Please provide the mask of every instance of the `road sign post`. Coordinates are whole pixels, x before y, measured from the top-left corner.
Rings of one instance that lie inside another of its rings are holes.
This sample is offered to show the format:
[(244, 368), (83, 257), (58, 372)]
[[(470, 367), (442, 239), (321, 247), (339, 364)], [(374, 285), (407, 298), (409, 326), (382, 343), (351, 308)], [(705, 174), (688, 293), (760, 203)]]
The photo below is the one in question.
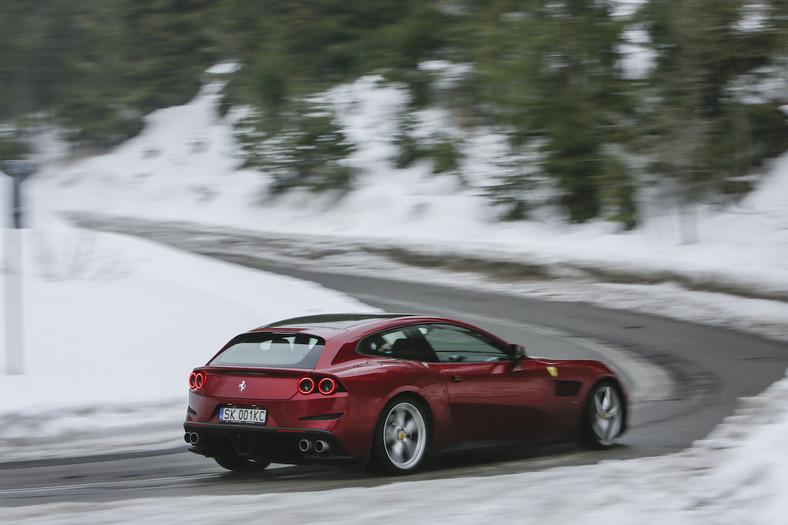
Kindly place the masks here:
[(6, 371), (8, 375), (24, 374), (24, 358), (23, 335), (24, 328), (23, 315), (22, 264), (22, 246), (23, 206), (21, 188), (23, 180), (33, 173), (33, 168), (31, 162), (15, 160), (2, 162), (2, 168), (5, 173), (13, 178), (11, 209), (11, 222), (10, 227), (6, 229), (5, 242), (5, 304), (6, 320), (5, 324), (6, 340)]

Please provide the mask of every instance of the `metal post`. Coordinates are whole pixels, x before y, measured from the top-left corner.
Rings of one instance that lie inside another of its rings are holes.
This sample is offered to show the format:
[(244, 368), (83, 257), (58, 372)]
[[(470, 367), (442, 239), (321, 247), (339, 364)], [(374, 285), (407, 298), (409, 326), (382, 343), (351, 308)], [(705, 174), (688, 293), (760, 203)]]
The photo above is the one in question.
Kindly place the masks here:
[(19, 169), (10, 175), (13, 177), (12, 196), (12, 221), (14, 229), (22, 229), (22, 210), (21, 187), (21, 183), (24, 177), (25, 177), (24, 172)]
[(23, 326), (22, 275), (21, 228), (8, 228), (6, 232), (5, 253), (5, 304), (6, 320), (5, 324), (6, 332), (6, 371), (8, 375), (24, 374)]
[(23, 225), (21, 189), (22, 181), (33, 172), (32, 165), (24, 161), (8, 161), (3, 163), (4, 171), (13, 178), (13, 184), (11, 208), (12, 226), (6, 230), (5, 253), (5, 301), (6, 321), (5, 325), (6, 339), (6, 371), (8, 375), (24, 374), (24, 366), (23, 331), (24, 333), (23, 312), (22, 273), (22, 229)]

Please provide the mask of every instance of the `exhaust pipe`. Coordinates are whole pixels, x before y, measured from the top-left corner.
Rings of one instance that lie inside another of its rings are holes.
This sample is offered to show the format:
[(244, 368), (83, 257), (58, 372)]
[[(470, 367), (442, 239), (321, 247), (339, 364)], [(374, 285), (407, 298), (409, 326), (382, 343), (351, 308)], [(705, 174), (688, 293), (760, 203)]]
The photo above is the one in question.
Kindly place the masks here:
[(330, 449), (330, 445), (326, 442), (321, 440), (317, 440), (314, 445), (314, 448), (317, 453), (322, 453), (326, 452)]
[(186, 442), (192, 444), (190, 445), (195, 445), (197, 444), (199, 440), (199, 436), (197, 433), (193, 432), (187, 432), (184, 437), (185, 437)]
[(312, 443), (306, 439), (301, 439), (298, 443), (299, 450), (303, 453), (305, 453), (312, 449)]

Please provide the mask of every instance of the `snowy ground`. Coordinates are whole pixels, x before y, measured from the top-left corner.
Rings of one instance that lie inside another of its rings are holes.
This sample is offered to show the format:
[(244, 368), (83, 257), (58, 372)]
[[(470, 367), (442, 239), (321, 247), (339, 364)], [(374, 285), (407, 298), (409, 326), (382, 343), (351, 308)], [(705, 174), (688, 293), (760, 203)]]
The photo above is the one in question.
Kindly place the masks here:
[[(107, 447), (160, 447), (170, 443), (169, 423), (180, 441), (186, 377), (193, 366), (204, 363), (230, 335), (275, 319), (315, 312), (370, 309), (353, 300), (309, 283), (250, 271), (120, 236), (80, 231), (63, 224), (58, 212), (77, 211), (160, 220), (186, 220), (207, 225), (285, 234), (332, 236), (341, 242), (430, 247), (437, 252), (476, 254), (661, 273), (677, 272), (690, 278), (735, 282), (758, 293), (760, 300), (689, 291), (676, 284), (596, 284), (573, 280), (497, 285), (510, 291), (549, 298), (595, 300), (614, 307), (638, 309), (737, 327), (788, 340), (788, 306), (767, 297), (788, 297), (788, 156), (779, 159), (756, 191), (735, 207), (697, 209), (698, 244), (678, 244), (677, 219), (670, 207), (647, 205), (647, 222), (638, 232), (620, 233), (607, 222), (573, 227), (548, 218), (538, 222), (500, 224), (481, 198), (479, 186), (493, 173), (503, 138), (490, 133), (467, 137), (466, 188), (452, 175), (434, 176), (424, 164), (404, 171), (391, 168), (391, 115), (404, 104), (403, 92), (369, 77), (325, 95), (341, 112), (349, 135), (361, 146), (351, 161), (366, 170), (358, 190), (342, 198), (297, 194), (274, 198), (266, 193), (264, 174), (239, 170), (230, 126), (214, 114), (217, 85), (209, 85), (193, 103), (152, 113), (146, 132), (109, 154), (78, 160), (48, 162), (27, 186), (32, 222), (24, 241), (26, 375), (0, 379), (0, 461), (30, 454), (70, 454)], [(788, 428), (788, 378), (745, 404), (742, 412), (688, 451), (667, 457), (622, 461), (495, 478), (399, 483), (373, 489), (348, 489), (323, 493), (152, 500), (97, 504), (36, 505), (17, 509), (0, 508), (3, 523), (169, 523), (182, 521), (187, 507), (194, 523), (224, 522), (265, 517), (289, 522), (380, 523), (415, 517), (428, 522), (476, 523), (538, 515), (541, 523), (665, 523), (775, 523), (788, 511), (782, 485), (788, 478), (784, 436)], [(161, 403), (161, 418), (153, 421), (143, 443), (118, 443), (118, 428), (143, 419), (130, 402), (143, 398)], [(446, 115), (435, 112), (419, 115), (426, 128), (443, 126)], [(85, 420), (106, 422), (85, 440)], [(425, 272), (419, 275), (456, 281), (459, 276)], [(466, 283), (492, 285), (478, 277), (465, 275)], [(6, 199), (7, 179), (0, 180), (0, 199)], [(277, 296), (276, 307), (259, 298)], [(348, 516), (347, 502), (358, 502)]]

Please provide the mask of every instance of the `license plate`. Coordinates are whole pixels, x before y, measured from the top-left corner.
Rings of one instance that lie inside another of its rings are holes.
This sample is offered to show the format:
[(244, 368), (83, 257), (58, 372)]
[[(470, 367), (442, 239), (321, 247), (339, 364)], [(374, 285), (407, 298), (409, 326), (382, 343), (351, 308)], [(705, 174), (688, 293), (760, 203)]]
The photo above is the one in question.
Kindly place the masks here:
[(229, 407), (221, 407), (219, 413), (219, 422), (228, 422), (249, 423), (262, 424), (266, 424), (267, 411), (263, 409), (241, 408)]

